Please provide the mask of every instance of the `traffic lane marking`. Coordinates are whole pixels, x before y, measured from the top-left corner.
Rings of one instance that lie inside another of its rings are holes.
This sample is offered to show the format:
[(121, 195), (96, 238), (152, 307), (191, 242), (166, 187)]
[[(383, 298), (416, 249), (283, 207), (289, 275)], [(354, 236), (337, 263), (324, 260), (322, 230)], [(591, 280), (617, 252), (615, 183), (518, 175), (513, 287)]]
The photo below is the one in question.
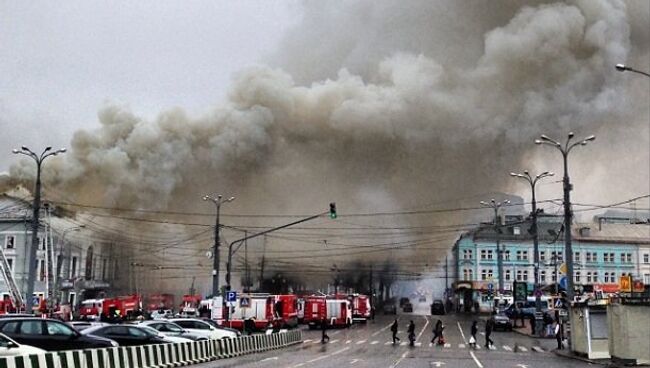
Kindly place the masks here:
[(337, 355), (341, 353), (350, 349), (350, 347), (346, 347), (346, 348), (341, 349), (335, 352), (334, 352), (331, 354), (332, 356)]
[(329, 357), (330, 356), (328, 353), (327, 355), (323, 355), (308, 361), (305, 363), (312, 363)]
[(278, 360), (278, 357), (276, 356), (274, 357), (272, 357), (266, 358), (260, 361), (260, 362), (264, 362), (274, 360)]
[(407, 351), (403, 353), (401, 357), (396, 361), (395, 362), (394, 364), (389, 367), (394, 368), (404, 359), (405, 359), (409, 351), (407, 349)]
[(483, 366), (479, 360), (478, 360), (473, 351), (470, 351), (470, 354), (475, 362), (479, 368), (483, 368)]
[(429, 321), (427, 316), (424, 316), (426, 322), (422, 329), (416, 338), (416, 341), (419, 341), (428, 324), (429, 324)]
[(366, 340), (361, 340), (355, 343), (358, 345), (362, 344), (366, 342)]
[(461, 335), (464, 343), (467, 343), (467, 341), (465, 337), (464, 333), (460, 324), (460, 321), (457, 321), (457, 325)]

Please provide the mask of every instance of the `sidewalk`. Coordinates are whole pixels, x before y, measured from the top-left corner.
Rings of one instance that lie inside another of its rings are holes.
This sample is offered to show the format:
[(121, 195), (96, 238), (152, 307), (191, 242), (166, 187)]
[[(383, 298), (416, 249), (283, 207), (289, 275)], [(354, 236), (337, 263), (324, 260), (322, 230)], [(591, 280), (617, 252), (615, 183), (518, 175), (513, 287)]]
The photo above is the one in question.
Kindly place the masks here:
[(529, 337), (543, 339), (554, 339), (554, 336), (541, 337), (537, 335), (532, 335), (530, 326), (526, 325), (526, 327), (513, 327), (512, 331)]
[(566, 358), (571, 359), (577, 360), (593, 364), (603, 365), (609, 367), (619, 367), (619, 365), (614, 365), (610, 359), (599, 359), (595, 360), (579, 355), (575, 354), (568, 349), (560, 350), (556, 349), (552, 351), (555, 355)]

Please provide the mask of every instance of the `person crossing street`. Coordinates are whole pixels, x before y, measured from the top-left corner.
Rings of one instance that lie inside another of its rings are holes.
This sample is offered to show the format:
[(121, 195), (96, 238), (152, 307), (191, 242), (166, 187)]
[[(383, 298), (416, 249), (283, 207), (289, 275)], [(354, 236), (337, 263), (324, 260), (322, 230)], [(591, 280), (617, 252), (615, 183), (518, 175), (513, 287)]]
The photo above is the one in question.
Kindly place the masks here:
[(413, 320), (410, 321), (410, 322), (407, 330), (409, 342), (410, 342), (410, 346), (414, 346), (415, 340), (415, 326)]
[(486, 343), (485, 341), (485, 346), (488, 350), (494, 343), (490, 337), (493, 330), (493, 323), (492, 319), (488, 319), (485, 326), (485, 337)]
[(399, 337), (397, 337), (398, 327), (398, 322), (396, 318), (391, 326), (391, 330), (392, 334), (393, 344), (396, 344), (396, 342), (400, 341)]

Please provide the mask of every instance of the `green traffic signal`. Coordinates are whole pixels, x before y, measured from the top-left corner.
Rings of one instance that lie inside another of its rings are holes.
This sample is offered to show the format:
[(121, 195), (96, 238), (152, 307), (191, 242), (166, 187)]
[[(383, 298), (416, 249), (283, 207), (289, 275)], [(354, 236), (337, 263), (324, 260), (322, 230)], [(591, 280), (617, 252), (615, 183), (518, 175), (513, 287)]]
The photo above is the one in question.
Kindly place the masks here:
[(330, 213), (329, 215), (331, 219), (336, 219), (337, 217), (336, 206), (335, 202), (331, 202), (333, 203), (330, 203)]

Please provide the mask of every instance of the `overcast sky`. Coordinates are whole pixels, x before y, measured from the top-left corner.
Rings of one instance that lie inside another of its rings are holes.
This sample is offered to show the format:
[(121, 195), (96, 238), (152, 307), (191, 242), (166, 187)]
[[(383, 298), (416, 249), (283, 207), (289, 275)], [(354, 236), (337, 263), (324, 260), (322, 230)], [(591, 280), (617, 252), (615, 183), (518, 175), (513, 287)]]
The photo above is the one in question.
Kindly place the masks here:
[(0, 148), (0, 172), (7, 170), (16, 157), (10, 154), (11, 148), (24, 144), (36, 150), (47, 145), (66, 146), (75, 130), (97, 126), (97, 110), (108, 103), (116, 103), (128, 106), (140, 116), (151, 118), (163, 110), (178, 106), (193, 114), (205, 112), (222, 100), (233, 73), (245, 66), (261, 62), (277, 45), (284, 31), (297, 21), (295, 3), (287, 1), (92, 1), (36, 2), (0, 0)]

